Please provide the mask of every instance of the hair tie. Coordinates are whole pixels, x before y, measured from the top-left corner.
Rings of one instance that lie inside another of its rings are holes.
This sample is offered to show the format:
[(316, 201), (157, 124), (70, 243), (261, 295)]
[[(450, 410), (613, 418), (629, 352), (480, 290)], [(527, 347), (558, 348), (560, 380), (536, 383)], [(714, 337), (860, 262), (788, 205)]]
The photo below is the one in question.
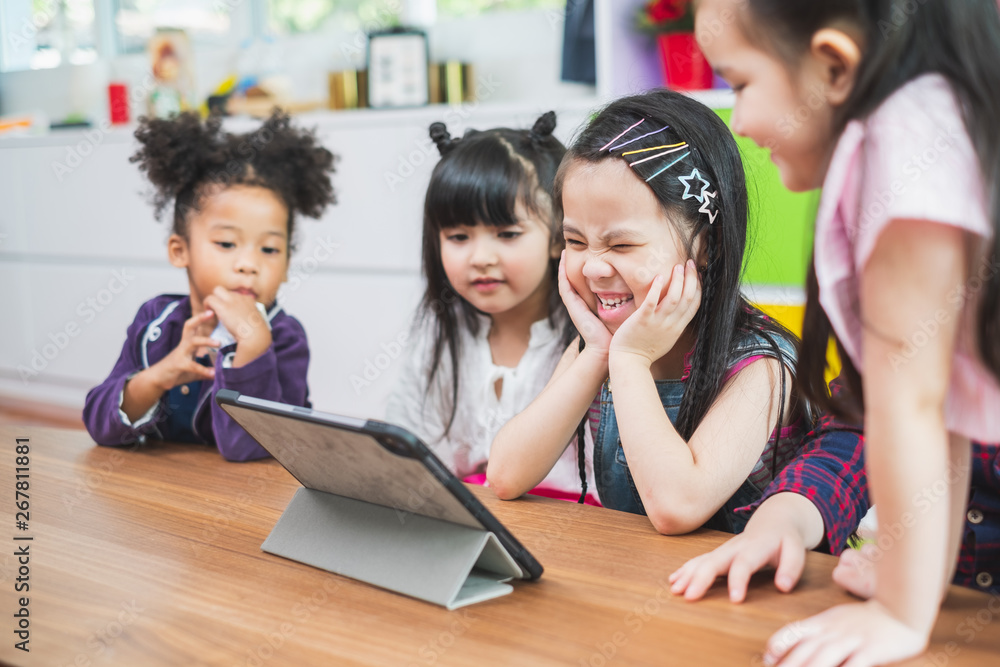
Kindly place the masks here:
[(435, 143), (442, 157), (455, 148), (456, 140), (452, 140), (445, 124), (441, 122), (433, 122), (429, 128), (429, 136)]
[(541, 141), (551, 136), (556, 126), (556, 116), (555, 112), (550, 110), (541, 115), (536, 121), (529, 132), (529, 135), (533, 141)]

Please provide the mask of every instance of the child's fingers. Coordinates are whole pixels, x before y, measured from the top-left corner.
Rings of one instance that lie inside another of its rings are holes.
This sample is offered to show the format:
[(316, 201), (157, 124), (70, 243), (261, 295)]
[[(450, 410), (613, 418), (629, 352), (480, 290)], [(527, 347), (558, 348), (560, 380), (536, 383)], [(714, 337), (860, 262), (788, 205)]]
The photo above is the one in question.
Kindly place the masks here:
[(697, 568), (700, 561), (705, 556), (699, 556), (688, 561), (668, 576), (668, 581), (672, 584), (671, 589), (672, 594), (679, 594), (683, 592)]
[(192, 361), (191, 365), (189, 366), (188, 371), (200, 379), (214, 379), (215, 375), (215, 368), (210, 366), (204, 366)]
[(772, 554), (768, 548), (761, 549), (744, 549), (735, 557), (728, 573), (728, 589), (731, 603), (739, 603), (745, 600), (751, 576), (769, 564)]
[(683, 292), (681, 298), (684, 303), (691, 304), (699, 303), (700, 299), (701, 287), (696, 265), (693, 260), (688, 260), (685, 266), (684, 273), (684, 281)]
[(207, 309), (201, 313), (188, 318), (185, 322), (182, 329), (182, 335), (187, 335), (192, 334), (201, 326), (215, 317), (215, 313), (211, 309)]
[(692, 574), (684, 592), (684, 598), (689, 601), (693, 601), (701, 599), (715, 583), (720, 576), (726, 575), (733, 557), (727, 553), (719, 553), (711, 552)]
[(791, 591), (799, 580), (803, 571), (805, 562), (805, 547), (795, 539), (787, 537), (782, 540), (777, 568), (774, 581), (777, 588), (786, 593)]
[(209, 337), (203, 336), (194, 336), (189, 339), (189, 343), (192, 348), (208, 347), (209, 348), (220, 348), (220, 342)]
[(645, 298), (640, 308), (651, 312), (655, 310), (658, 305), (661, 301), (665, 287), (668, 279), (661, 274), (657, 274), (654, 278), (652, 282)]
[(681, 296), (683, 294), (684, 280), (683, 265), (675, 265), (671, 271), (669, 285), (660, 303), (667, 310), (671, 312), (675, 310), (680, 302)]

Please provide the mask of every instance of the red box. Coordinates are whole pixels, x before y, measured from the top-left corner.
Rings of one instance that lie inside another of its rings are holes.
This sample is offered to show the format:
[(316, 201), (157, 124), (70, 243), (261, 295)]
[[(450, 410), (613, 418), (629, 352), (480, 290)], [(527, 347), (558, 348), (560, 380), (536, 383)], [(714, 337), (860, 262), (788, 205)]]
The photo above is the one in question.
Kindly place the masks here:
[(119, 83), (113, 83), (108, 86), (110, 117), (111, 124), (128, 124), (130, 117), (127, 90), (127, 85)]

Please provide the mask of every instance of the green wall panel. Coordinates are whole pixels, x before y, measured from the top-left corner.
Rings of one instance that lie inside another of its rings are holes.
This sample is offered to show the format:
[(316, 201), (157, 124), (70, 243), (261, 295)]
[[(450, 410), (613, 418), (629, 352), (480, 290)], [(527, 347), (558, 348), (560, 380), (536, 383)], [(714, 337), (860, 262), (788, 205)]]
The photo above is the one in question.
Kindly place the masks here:
[[(747, 251), (744, 263), (744, 281), (750, 284), (792, 286), (804, 286), (806, 273), (812, 249), (814, 223), (819, 197), (819, 190), (806, 193), (793, 193), (782, 185), (777, 167), (770, 160), (768, 151), (759, 147), (751, 139), (735, 136), (741, 151), (747, 176), (750, 204), (750, 216)], [(715, 110), (729, 124), (732, 110)]]

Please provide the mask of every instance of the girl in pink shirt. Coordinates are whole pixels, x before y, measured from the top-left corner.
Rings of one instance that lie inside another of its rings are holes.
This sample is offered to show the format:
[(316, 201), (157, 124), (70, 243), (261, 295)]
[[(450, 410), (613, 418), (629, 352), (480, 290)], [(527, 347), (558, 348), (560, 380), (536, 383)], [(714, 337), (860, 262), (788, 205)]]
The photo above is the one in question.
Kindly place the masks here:
[[(969, 487), (970, 439), (1000, 442), (1000, 234), (1000, 68), (1000, 17), (995, 0), (700, 0), (697, 4), (697, 35), (706, 57), (736, 92), (732, 129), (768, 148), (786, 186), (800, 192), (822, 186), (798, 377), (805, 395), (821, 406), (865, 420), (867, 469), (874, 502), (879, 506), (879, 559), (874, 565), (874, 596), (868, 602), (841, 606), (782, 630), (771, 639), (764, 660), (785, 665), (874, 665), (910, 657), (925, 649), (956, 556)], [(849, 390), (833, 399), (822, 379), (829, 336), (838, 342)], [(804, 515), (789, 505), (788, 522)]]

